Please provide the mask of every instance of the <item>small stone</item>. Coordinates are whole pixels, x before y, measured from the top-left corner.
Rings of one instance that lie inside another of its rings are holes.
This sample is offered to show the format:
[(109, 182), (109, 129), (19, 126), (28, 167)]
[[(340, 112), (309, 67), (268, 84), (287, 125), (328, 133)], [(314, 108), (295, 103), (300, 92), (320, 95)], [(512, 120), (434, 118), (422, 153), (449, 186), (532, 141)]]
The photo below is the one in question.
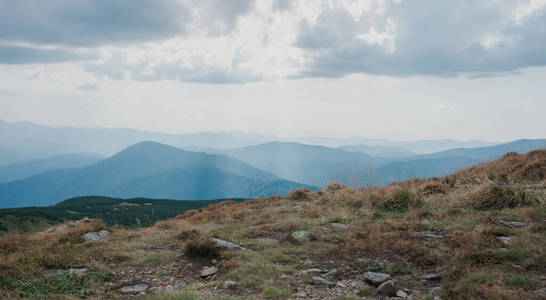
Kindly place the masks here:
[(331, 270), (324, 275), (326, 277), (335, 277), (339, 272), (339, 270), (337, 269), (333, 269)]
[(363, 274), (365, 279), (370, 283), (375, 286), (378, 286), (387, 281), (391, 279), (391, 275), (383, 273), (371, 272), (367, 272)]
[(311, 273), (320, 273), (324, 272), (320, 269), (314, 268), (310, 269), (304, 270), (302, 272), (306, 274)]
[(211, 241), (213, 241), (219, 245), (223, 247), (229, 248), (232, 249), (236, 249), (244, 251), (253, 252), (249, 249), (245, 248), (240, 245), (223, 240), (215, 238), (210, 238)]
[(292, 276), (286, 274), (282, 274), (279, 278), (283, 280), (288, 280), (292, 281), (297, 279), (296, 278)]
[(506, 236), (497, 236), (497, 240), (498, 238), (503, 244), (508, 245), (512, 242), (511, 241), (512, 237)]
[(396, 293), (396, 297), (405, 298), (407, 297), (407, 293), (402, 290), (398, 290)]
[(205, 278), (213, 275), (217, 273), (219, 269), (213, 266), (211, 267), (205, 267), (201, 272), (200, 276), (203, 278)]
[(360, 212), (364, 214), (372, 214), (370, 210), (362, 208), (358, 210), (360, 211)]
[(182, 282), (175, 284), (172, 288), (172, 290), (178, 291), (176, 290), (181, 290), (187, 287), (187, 283), (183, 282)]
[(274, 209), (276, 211), (283, 211), (297, 209), (301, 208), (301, 206), (296, 206), (286, 205), (282, 205), (284, 206), (279, 206)]
[(313, 280), (321, 283), (327, 286), (332, 286), (335, 284), (331, 282), (324, 278), (317, 276), (313, 276), (312, 278)]
[(541, 288), (534, 291), (535, 294), (546, 295), (546, 288)]
[(419, 234), (426, 237), (433, 238), (443, 238), (446, 234), (445, 232), (439, 231), (422, 231), (417, 233)]
[(442, 291), (442, 287), (438, 286), (439, 287), (434, 287), (429, 290), (429, 293), (432, 294), (438, 294)]
[(513, 221), (501, 221), (503, 220), (499, 221), (504, 225), (505, 225), (511, 228), (518, 228), (527, 226), (527, 224), (521, 222)]
[(144, 284), (139, 284), (137, 285), (129, 286), (125, 286), (120, 288), (120, 292), (125, 293), (141, 293), (145, 291), (148, 287), (148, 285)]
[(343, 288), (347, 288), (347, 286), (341, 282), (339, 280), (336, 284), (336, 286)]
[(391, 280), (389, 280), (379, 285), (379, 286), (376, 291), (377, 294), (380, 295), (391, 297), (396, 296), (397, 292), (397, 290)]
[(330, 225), (333, 227), (341, 229), (345, 229), (349, 226), (347, 224), (337, 223), (331, 223)]
[(422, 279), (429, 280), (441, 280), (443, 278), (444, 272), (437, 272), (439, 273), (426, 274), (422, 276)]
[(235, 289), (239, 284), (239, 283), (235, 281), (227, 280), (228, 281), (224, 281), (223, 285), (225, 289)]
[(296, 231), (291, 234), (292, 238), (299, 242), (307, 242), (311, 240), (311, 234), (309, 231), (299, 230), (301, 231)]

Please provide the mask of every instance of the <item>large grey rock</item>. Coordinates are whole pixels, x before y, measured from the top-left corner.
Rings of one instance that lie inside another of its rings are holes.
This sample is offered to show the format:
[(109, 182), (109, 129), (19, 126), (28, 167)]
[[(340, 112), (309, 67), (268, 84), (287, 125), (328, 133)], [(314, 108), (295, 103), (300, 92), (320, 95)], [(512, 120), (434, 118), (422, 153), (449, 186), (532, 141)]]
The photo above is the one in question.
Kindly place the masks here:
[(148, 287), (148, 285), (144, 284), (137, 284), (139, 285), (125, 286), (120, 288), (120, 292), (123, 293), (140, 293), (146, 291)]
[(363, 274), (366, 281), (375, 286), (378, 286), (387, 281), (391, 279), (391, 275), (383, 273), (373, 272), (367, 272)]
[(408, 296), (407, 293), (402, 290), (397, 290), (396, 295), (396, 297), (402, 298), (406, 298)]
[(396, 296), (397, 292), (397, 290), (391, 280), (389, 280), (379, 285), (380, 286), (376, 289), (376, 293), (379, 295), (387, 296), (388, 297), (392, 297)]
[(301, 242), (301, 243), (310, 241), (311, 239), (312, 234), (310, 232), (302, 230), (298, 231), (296, 231), (291, 234), (292, 238), (294, 238), (296, 241)]
[(234, 243), (223, 240), (216, 238), (210, 238), (211, 241), (213, 241), (219, 245), (224, 247), (232, 249), (236, 249), (244, 251), (248, 251), (251, 252), (252, 250), (246, 248)]
[(98, 241), (103, 239), (107, 237), (110, 233), (110, 232), (106, 230), (102, 230), (98, 232), (89, 232), (85, 234), (84, 234), (83, 238), (87, 241)]
[(200, 276), (203, 278), (205, 278), (213, 275), (217, 273), (218, 271), (219, 270), (215, 267), (213, 266), (211, 267), (205, 267), (201, 272)]

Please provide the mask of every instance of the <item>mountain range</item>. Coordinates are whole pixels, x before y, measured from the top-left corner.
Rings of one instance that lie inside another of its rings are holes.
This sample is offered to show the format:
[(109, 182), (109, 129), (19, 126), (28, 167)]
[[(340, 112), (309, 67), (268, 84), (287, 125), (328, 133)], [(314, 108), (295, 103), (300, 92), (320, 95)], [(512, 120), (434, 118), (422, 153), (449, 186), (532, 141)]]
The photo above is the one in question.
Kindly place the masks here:
[(285, 194), (292, 190), (302, 187), (312, 187), (282, 179), (274, 175), (251, 166), (237, 159), (223, 155), (215, 155), (193, 152), (154, 142), (142, 142), (127, 148), (113, 156), (86, 167), (67, 169), (51, 170), (19, 180), (0, 184), (0, 202), (3, 208), (26, 206), (42, 206), (51, 205), (69, 198), (85, 195), (99, 195), (126, 198), (147, 196), (157, 198), (192, 200), (227, 198), (245, 198), (270, 196), (274, 194)]

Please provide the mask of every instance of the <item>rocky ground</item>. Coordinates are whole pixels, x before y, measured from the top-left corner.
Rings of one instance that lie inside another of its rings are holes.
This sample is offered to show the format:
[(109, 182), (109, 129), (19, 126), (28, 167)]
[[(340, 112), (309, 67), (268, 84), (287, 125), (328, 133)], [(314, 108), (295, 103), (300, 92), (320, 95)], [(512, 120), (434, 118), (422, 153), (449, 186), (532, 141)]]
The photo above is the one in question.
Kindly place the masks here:
[(10, 235), (2, 237), (0, 244), (0, 298), (70, 298), (217, 299), (541, 299), (546, 299), (546, 253), (545, 248), (546, 214), (545, 203), (546, 151), (535, 151), (525, 155), (510, 154), (497, 161), (467, 169), (446, 177), (397, 183), (384, 188), (352, 189), (336, 183), (319, 192), (298, 190), (285, 197), (250, 200), (242, 203), (226, 202), (182, 215), (149, 228), (130, 230), (117, 227), (108, 228), (99, 221), (89, 220), (61, 226), (54, 230), (30, 236)]

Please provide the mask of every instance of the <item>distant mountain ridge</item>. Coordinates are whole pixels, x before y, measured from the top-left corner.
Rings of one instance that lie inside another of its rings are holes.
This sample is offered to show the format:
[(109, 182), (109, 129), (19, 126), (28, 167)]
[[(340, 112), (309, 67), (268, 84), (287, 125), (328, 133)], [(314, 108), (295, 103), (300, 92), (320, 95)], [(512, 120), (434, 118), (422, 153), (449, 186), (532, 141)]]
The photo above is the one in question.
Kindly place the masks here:
[(2, 183), (22, 179), (45, 171), (57, 169), (74, 168), (90, 165), (105, 158), (97, 154), (64, 154), (41, 159), (37, 159), (23, 162), (5, 165), (0, 165), (0, 183)]
[[(126, 198), (144, 196), (140, 192), (154, 198), (196, 199), (225, 198), (246, 198), (250, 196), (269, 196), (279, 193), (287, 193), (296, 188), (309, 186), (280, 179), (279, 177), (258, 169), (232, 157), (185, 151), (174, 147), (153, 142), (142, 142), (125, 149), (111, 157), (89, 166), (80, 168), (48, 171), (21, 180), (0, 184), (0, 202), (3, 207), (41, 206), (54, 204), (69, 198), (86, 195), (118, 196)], [(232, 186), (223, 192), (211, 193), (210, 187), (221, 186), (222, 183), (237, 182), (239, 186)], [(168, 178), (163, 176), (164, 172), (173, 172)], [(169, 186), (168, 193), (161, 189)], [(191, 188), (184, 186), (191, 182)], [(203, 172), (208, 172), (206, 177)]]

